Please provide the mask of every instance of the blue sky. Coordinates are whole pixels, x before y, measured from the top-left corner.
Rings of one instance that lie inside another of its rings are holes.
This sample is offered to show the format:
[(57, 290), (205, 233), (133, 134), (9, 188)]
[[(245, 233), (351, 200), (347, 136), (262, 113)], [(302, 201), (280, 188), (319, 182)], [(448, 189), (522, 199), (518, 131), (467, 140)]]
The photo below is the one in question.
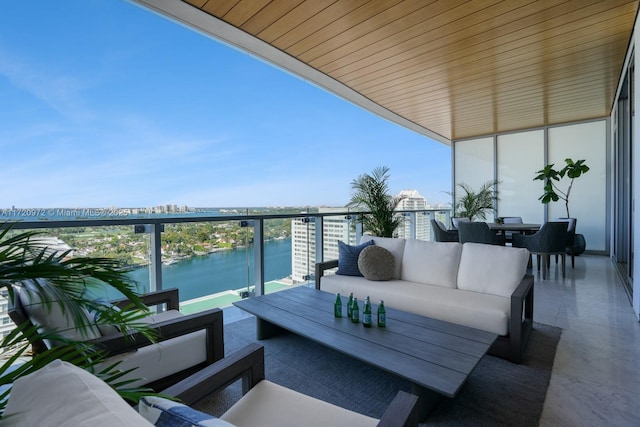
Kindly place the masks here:
[(152, 206), (162, 204), (198, 206), (343, 206), (349, 201), (351, 180), (382, 165), (389, 166), (391, 192), (415, 188), (431, 203), (446, 202), (451, 185), (451, 148), (376, 116), (302, 80), (257, 59), (123, 0), (39, 0), (35, 2), (3, 2), (0, 26), (0, 148), (2, 155), (0, 207), (64, 207)]

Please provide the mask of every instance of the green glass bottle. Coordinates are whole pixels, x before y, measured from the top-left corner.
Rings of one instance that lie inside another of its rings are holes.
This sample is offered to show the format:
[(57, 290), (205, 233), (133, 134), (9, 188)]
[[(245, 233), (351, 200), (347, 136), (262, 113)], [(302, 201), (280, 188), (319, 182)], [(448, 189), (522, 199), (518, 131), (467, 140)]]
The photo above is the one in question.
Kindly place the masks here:
[(354, 297), (353, 299), (351, 311), (352, 312), (350, 317), (352, 322), (355, 323), (359, 323), (359, 308), (357, 300), (358, 299)]
[(385, 309), (383, 300), (380, 300), (377, 311), (377, 321), (378, 327), (386, 327), (386, 311)]
[(352, 315), (353, 296), (353, 294), (351, 291), (347, 304), (347, 317), (350, 319)]
[(334, 304), (334, 315), (337, 319), (342, 317), (342, 303), (340, 295), (340, 293), (336, 293), (336, 300)]
[(367, 296), (364, 303), (363, 310), (363, 315), (362, 322), (364, 327), (371, 327), (372, 325), (372, 310), (369, 296)]

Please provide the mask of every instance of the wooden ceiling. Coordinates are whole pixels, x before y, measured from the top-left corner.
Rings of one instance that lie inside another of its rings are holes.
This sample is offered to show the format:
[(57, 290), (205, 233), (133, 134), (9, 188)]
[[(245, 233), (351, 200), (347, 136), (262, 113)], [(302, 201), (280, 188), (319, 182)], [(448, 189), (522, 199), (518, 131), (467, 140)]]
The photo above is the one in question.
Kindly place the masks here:
[[(228, 24), (311, 67), (323, 77), (335, 80), (384, 110), (389, 111), (444, 142), (456, 139), (609, 116), (638, 6), (638, 0), (475, 0), (370, 0), (181, 0), (199, 10)], [(196, 23), (195, 14), (178, 18), (185, 23), (216, 36), (215, 31)], [(258, 43), (253, 52), (261, 55)], [(312, 73), (303, 77), (315, 80)]]

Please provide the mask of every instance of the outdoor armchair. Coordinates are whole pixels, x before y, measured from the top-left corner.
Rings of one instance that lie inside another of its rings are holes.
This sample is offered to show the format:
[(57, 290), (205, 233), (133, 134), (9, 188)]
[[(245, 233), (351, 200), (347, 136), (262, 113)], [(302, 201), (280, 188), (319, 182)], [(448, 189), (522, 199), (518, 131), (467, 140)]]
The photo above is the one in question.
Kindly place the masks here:
[(462, 243), (479, 243), (505, 246), (505, 240), (503, 235), (498, 235), (489, 229), (488, 225), (484, 222), (462, 222), (458, 224), (459, 242)]
[(431, 226), (434, 233), (435, 240), (438, 242), (458, 242), (458, 230), (448, 230), (444, 227), (442, 223), (431, 218)]
[(205, 396), (221, 390), (237, 380), (241, 379), (243, 397), (224, 413), (220, 418), (238, 427), (251, 426), (331, 426), (338, 425), (361, 426), (391, 426), (406, 427), (418, 425), (418, 397), (400, 390), (386, 410), (381, 419), (377, 420), (334, 405), (265, 380), (264, 361), (264, 347), (257, 344), (250, 344), (162, 392), (177, 397), (185, 404), (192, 405)]
[[(182, 403), (159, 396), (142, 396), (136, 409), (131, 406), (103, 381), (89, 372), (67, 362), (55, 360), (38, 370), (17, 380), (13, 385), (1, 422), (8, 427), (35, 426), (51, 426), (70, 427), (89, 425), (96, 427), (124, 426), (131, 427), (144, 427), (158, 425), (242, 427), (246, 426), (277, 427), (297, 426), (393, 426), (402, 427), (417, 426), (417, 396), (400, 391), (390, 405), (380, 420), (368, 417), (264, 380), (264, 348), (256, 343), (250, 345), (197, 372), (171, 387), (162, 391), (163, 395), (179, 398)], [(219, 418), (196, 410), (188, 406), (233, 383), (237, 379), (242, 379), (244, 396)]]
[[(523, 224), (523, 222), (522, 217), (503, 217), (502, 219), (504, 224)], [(512, 242), (514, 233), (515, 234), (522, 234), (521, 232), (517, 231), (505, 231), (504, 234), (506, 243), (507, 242)]]
[[(224, 357), (223, 324), (222, 310), (216, 308), (189, 315), (182, 315), (179, 311), (179, 298), (178, 289), (161, 290), (140, 296), (147, 307), (163, 306), (163, 310), (140, 320), (157, 332), (157, 342), (153, 343), (141, 333), (134, 330), (126, 332), (126, 336), (114, 327), (106, 327), (102, 325), (82, 334), (83, 340), (78, 334), (69, 314), (61, 311), (57, 304), (53, 303), (47, 310), (41, 301), (32, 300), (33, 295), (20, 286), (15, 286), (16, 299), (9, 309), (9, 314), (16, 325), (34, 325), (45, 331), (55, 332), (72, 339), (92, 344), (107, 352), (107, 357), (102, 366), (108, 366), (120, 361), (119, 370), (136, 369), (122, 377), (126, 379), (136, 379), (132, 386), (145, 386), (158, 390), (166, 387), (182, 379), (196, 371)], [(35, 354), (57, 344), (36, 338), (31, 343)], [(122, 309), (130, 304), (126, 299), (111, 302)]]
[(566, 272), (566, 254), (567, 232), (568, 222), (548, 222), (543, 224), (539, 231), (532, 235), (513, 235), (513, 246), (527, 248), (531, 253), (537, 255), (538, 272), (542, 268), (543, 279), (546, 279), (547, 271), (549, 268), (550, 255), (559, 255), (562, 260), (562, 276), (564, 279)]

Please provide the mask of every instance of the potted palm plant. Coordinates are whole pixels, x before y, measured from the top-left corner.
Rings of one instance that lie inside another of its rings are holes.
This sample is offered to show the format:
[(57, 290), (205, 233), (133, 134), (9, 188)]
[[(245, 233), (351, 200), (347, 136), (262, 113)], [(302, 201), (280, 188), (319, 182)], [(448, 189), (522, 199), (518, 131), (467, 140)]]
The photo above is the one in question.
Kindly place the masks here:
[(495, 211), (495, 201), (498, 201), (497, 181), (487, 181), (476, 191), (467, 184), (463, 183), (457, 185), (462, 191), (455, 204), (454, 215), (458, 217), (466, 218), (470, 221), (479, 220), (486, 220), (487, 213)]
[[(140, 326), (136, 321), (149, 313), (136, 290), (136, 283), (132, 281), (119, 261), (107, 258), (83, 257), (71, 257), (69, 252), (57, 252), (49, 250), (41, 239), (41, 233), (34, 231), (15, 231), (12, 223), (0, 223), (0, 289), (13, 303), (17, 297), (14, 288), (29, 285), (29, 292), (36, 295), (47, 307), (58, 305), (62, 312), (66, 313), (81, 326), (83, 317), (82, 311), (86, 309), (93, 311), (97, 322), (118, 326), (122, 331), (134, 327), (153, 340), (150, 330)], [(105, 359), (105, 354), (99, 349), (89, 346), (83, 341), (66, 338), (54, 332), (45, 332), (32, 326), (20, 325), (0, 342), (0, 415), (3, 410), (12, 383), (22, 376), (36, 371), (55, 359), (61, 359), (86, 369), (91, 370)], [(149, 389), (131, 389), (126, 387), (129, 382), (118, 379), (127, 372), (118, 372), (115, 365), (94, 373), (114, 387), (124, 398), (135, 400), (142, 395), (149, 395)], [(120, 311), (91, 297), (87, 291), (105, 286), (113, 288), (129, 299), (137, 310), (131, 311)], [(61, 344), (29, 357), (31, 344), (38, 339), (53, 339)]]
[(363, 231), (379, 237), (393, 237), (395, 231), (403, 222), (403, 217), (393, 213), (405, 196), (401, 195), (397, 196), (392, 196), (389, 192), (388, 179), (389, 181), (389, 168), (385, 166), (381, 166), (374, 169), (371, 174), (362, 174), (351, 182), (352, 193), (350, 201), (346, 207), (360, 208), (370, 212), (360, 217), (363, 225)]

